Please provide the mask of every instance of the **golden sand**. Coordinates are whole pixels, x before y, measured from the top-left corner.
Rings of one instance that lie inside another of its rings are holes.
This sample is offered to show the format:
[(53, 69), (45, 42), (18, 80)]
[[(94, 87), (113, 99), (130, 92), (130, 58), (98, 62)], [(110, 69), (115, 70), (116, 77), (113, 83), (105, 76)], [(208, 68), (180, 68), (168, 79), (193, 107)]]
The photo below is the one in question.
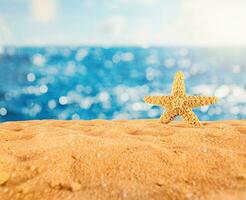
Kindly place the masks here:
[(102, 120), (84, 121), (63, 121), (46, 120), (42, 121), (10, 122), (0, 124), (0, 200), (13, 199), (55, 199), (59, 200), (98, 199), (130, 199), (134, 200), (157, 199), (206, 199), (213, 200), (246, 199), (246, 120), (232, 121), (206, 122), (202, 128), (193, 128), (183, 122), (173, 122), (168, 125), (163, 125), (157, 120), (136, 120), (106, 121)]

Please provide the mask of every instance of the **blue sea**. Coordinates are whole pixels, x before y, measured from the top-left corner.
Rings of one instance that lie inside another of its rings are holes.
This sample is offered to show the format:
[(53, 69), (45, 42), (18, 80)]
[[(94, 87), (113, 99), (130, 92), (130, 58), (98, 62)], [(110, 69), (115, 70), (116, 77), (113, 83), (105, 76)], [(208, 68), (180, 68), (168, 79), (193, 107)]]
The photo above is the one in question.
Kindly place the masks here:
[(119, 47), (115, 48), (97, 47), (47, 47), (37, 48), (27, 47), (23, 48), (5, 47), (0, 50), (0, 121), (43, 119), (125, 119), (158, 118), (163, 111), (160, 107), (148, 105), (143, 102), (143, 96), (148, 95), (169, 95), (173, 77), (176, 71), (180, 70), (184, 71), (186, 78), (186, 87), (189, 95), (216, 95), (220, 100), (216, 105), (200, 107), (193, 110), (203, 120), (246, 119), (246, 48), (212, 48), (158, 47)]

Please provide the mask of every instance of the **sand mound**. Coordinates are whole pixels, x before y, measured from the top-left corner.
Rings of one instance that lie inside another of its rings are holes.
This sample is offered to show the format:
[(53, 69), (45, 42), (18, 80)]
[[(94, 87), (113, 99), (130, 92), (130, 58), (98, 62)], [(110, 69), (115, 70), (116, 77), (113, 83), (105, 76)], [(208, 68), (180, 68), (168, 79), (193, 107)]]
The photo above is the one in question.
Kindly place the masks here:
[(161, 125), (158, 120), (106, 121), (102, 120), (84, 121), (57, 121), (49, 120), (45, 121), (12, 122), (0, 124), (0, 199), (60, 199), (64, 200), (69, 199), (142, 199), (246, 199), (246, 120), (208, 123), (204, 123), (204, 127), (198, 128), (192, 128), (182, 122), (174, 122), (167, 126)]

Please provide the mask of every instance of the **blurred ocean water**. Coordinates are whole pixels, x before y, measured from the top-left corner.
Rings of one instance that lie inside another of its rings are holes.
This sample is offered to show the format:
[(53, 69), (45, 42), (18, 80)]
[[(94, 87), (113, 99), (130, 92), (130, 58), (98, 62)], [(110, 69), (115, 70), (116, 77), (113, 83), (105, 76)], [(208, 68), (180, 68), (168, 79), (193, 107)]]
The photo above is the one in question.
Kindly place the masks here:
[(97, 118), (106, 119), (158, 118), (163, 110), (156, 106), (151, 106), (143, 102), (143, 96), (148, 95), (160, 95), (169, 94), (173, 76), (177, 70), (185, 71), (187, 92), (191, 95), (214, 95), (220, 98), (219, 104), (193, 109), (201, 120), (246, 119), (246, 49), (234, 48), (185, 48), (181, 47), (157, 48), (135, 48), (131, 47), (117, 48), (87, 47), (58, 47), (24, 48), (5, 47), (0, 52), (0, 121), (39, 119), (93, 119)]

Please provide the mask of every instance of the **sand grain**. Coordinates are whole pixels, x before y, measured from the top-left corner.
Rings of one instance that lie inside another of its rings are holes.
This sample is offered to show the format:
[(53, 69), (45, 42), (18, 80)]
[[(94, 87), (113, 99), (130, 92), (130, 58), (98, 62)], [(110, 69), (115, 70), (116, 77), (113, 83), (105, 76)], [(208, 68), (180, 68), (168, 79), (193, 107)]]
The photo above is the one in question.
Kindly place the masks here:
[(11, 199), (97, 199), (196, 199), (246, 199), (246, 120), (230, 121), (208, 122), (201, 128), (192, 128), (182, 122), (174, 122), (166, 126), (160, 124), (158, 120), (129, 120), (107, 121), (103, 120), (81, 121), (63, 121), (46, 120), (42, 121), (10, 122), (0, 124), (0, 200)]

